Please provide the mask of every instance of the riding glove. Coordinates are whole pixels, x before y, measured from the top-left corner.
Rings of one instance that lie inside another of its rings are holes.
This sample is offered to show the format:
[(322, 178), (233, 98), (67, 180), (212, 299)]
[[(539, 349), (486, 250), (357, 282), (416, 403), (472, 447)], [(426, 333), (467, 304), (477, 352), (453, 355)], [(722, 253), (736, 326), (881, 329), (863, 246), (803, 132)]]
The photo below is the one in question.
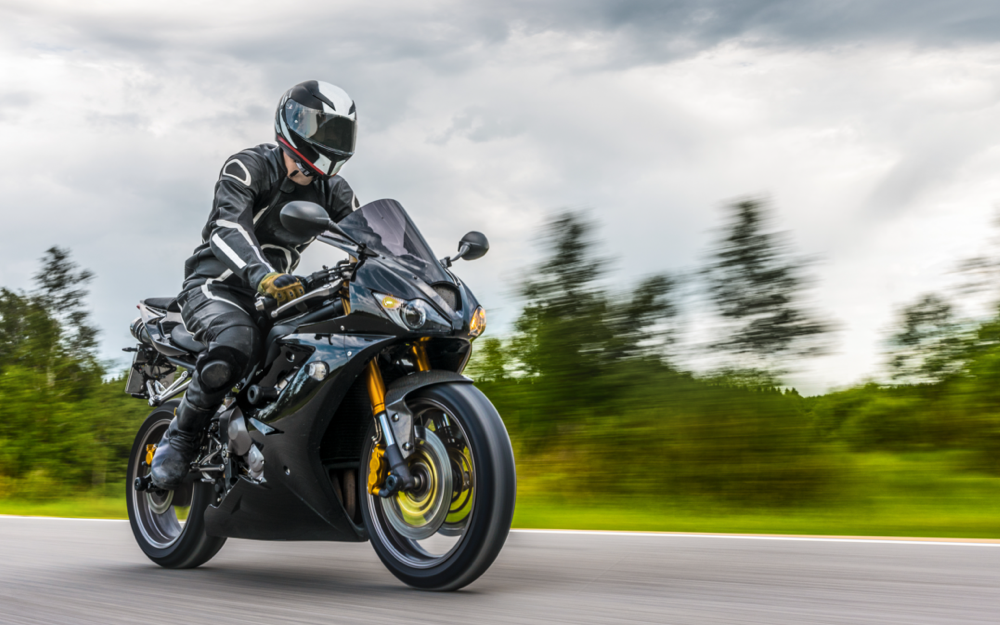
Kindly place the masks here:
[(266, 275), (260, 282), (258, 286), (258, 292), (263, 295), (269, 296), (273, 298), (281, 305), (287, 302), (302, 296), (305, 292), (303, 285), (297, 277), (289, 274), (273, 272)]

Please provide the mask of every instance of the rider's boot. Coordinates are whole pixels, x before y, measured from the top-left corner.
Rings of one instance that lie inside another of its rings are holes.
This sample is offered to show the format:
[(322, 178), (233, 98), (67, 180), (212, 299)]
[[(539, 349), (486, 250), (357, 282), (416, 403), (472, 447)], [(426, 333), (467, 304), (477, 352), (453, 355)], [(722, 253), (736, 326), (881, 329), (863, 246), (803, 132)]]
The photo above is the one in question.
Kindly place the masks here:
[[(242, 370), (243, 366), (239, 361), (239, 350), (224, 345), (210, 350), (200, 358), (190, 384), (166, 432), (158, 445), (153, 458), (150, 477), (154, 486), (170, 491), (180, 485), (189, 472), (191, 462), (196, 459), (201, 438), (209, 422), (235, 381), (236, 373)], [(225, 330), (220, 336), (224, 336), (228, 332), (240, 339), (245, 328), (238, 327)]]
[(175, 416), (156, 448), (151, 467), (151, 480), (154, 486), (166, 490), (173, 490), (181, 484), (189, 472), (190, 464), (198, 457), (199, 443), (206, 426), (216, 410), (202, 408), (194, 405), (185, 397), (176, 411)]

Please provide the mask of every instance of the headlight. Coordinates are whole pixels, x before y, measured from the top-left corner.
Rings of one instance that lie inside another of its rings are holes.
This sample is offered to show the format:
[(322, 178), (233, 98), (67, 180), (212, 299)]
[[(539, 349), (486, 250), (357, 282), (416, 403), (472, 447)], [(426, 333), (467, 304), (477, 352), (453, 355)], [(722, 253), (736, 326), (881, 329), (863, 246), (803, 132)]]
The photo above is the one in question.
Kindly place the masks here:
[(412, 331), (451, 331), (451, 324), (427, 302), (419, 299), (411, 300), (402, 300), (393, 296), (379, 293), (373, 293), (383, 309), (395, 323), (406, 329)]
[(486, 325), (486, 314), (484, 309), (480, 306), (475, 309), (470, 322), (469, 333), (470, 337), (475, 338), (481, 335), (485, 331)]

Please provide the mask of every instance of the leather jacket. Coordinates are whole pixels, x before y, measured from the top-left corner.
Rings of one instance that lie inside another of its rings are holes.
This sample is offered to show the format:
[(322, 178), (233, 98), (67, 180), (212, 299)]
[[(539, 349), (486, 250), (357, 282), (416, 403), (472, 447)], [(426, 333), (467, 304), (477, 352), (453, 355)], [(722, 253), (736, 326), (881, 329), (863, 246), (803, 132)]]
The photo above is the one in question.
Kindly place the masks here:
[(311, 201), (323, 206), (334, 221), (340, 221), (360, 205), (348, 183), (340, 175), (325, 179), (318, 178), (305, 187), (288, 179), (281, 148), (272, 144), (263, 144), (240, 152), (226, 160), (215, 188), (214, 202), (207, 223), (202, 232), (202, 242), (185, 264), (184, 291), (199, 287), (211, 298), (217, 299), (210, 290), (215, 287), (255, 293), (260, 281), (270, 272), (291, 273), (299, 263), (301, 253), (311, 242), (293, 234), (282, 226), (279, 217), (280, 208), (292, 200)]

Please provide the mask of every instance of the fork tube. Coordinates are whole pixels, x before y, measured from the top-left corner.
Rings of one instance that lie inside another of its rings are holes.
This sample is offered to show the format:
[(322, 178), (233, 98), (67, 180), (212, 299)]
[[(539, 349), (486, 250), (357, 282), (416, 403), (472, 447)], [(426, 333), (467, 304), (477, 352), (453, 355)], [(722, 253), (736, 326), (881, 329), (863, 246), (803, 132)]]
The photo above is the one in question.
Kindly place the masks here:
[(374, 415), (378, 418), (379, 415), (385, 411), (385, 385), (376, 361), (377, 357), (369, 361), (366, 369), (367, 385)]
[(385, 497), (395, 493), (398, 489), (407, 490), (413, 488), (414, 480), (402, 455), (395, 437), (385, 409), (385, 386), (375, 357), (370, 360), (366, 367), (367, 385), (374, 415), (380, 429), (386, 445), (385, 457), (391, 468), (390, 476), (394, 476), (393, 482), (396, 486), (380, 489), (379, 495)]
[(429, 358), (427, 352), (425, 339), (422, 339), (414, 344), (412, 348), (415, 355), (417, 369), (422, 372), (431, 370)]

